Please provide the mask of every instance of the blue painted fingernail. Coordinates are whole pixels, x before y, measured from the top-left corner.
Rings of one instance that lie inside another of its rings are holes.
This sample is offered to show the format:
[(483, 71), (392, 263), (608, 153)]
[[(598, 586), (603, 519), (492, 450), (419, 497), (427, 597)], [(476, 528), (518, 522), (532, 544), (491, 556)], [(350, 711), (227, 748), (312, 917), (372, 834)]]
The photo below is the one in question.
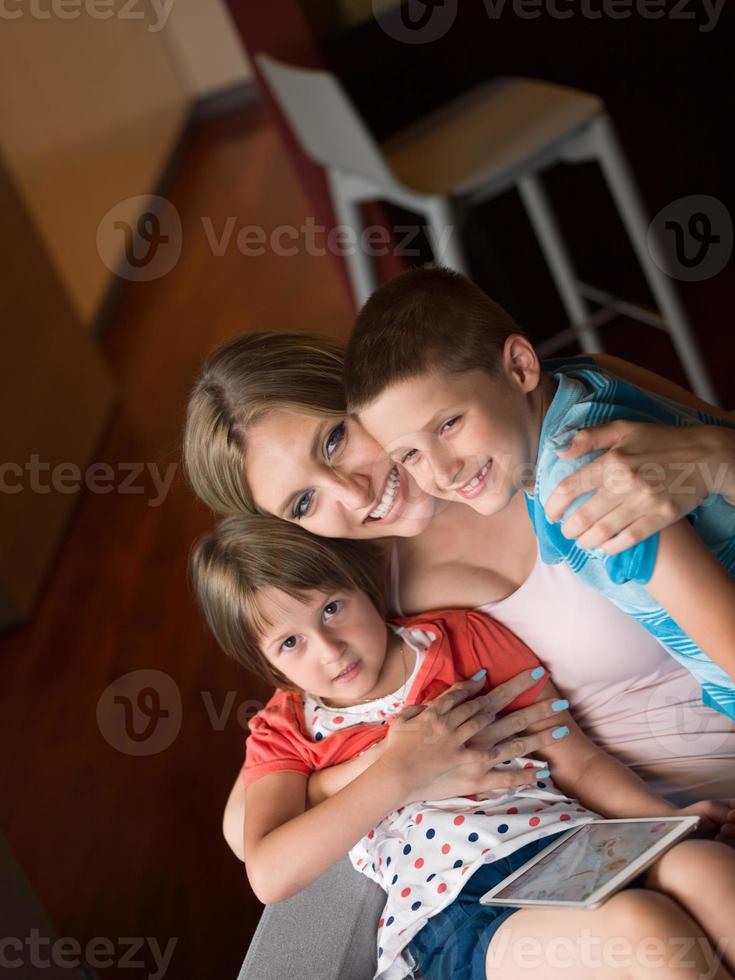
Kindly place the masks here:
[(562, 726), (555, 729), (552, 733), (552, 737), (555, 739), (561, 739), (569, 734), (569, 728), (566, 726)]
[(476, 681), (482, 679), (486, 675), (487, 671), (486, 669), (481, 669), (473, 675), (471, 679)]
[(557, 700), (552, 703), (552, 710), (555, 712), (566, 710), (569, 706), (568, 700), (565, 699), (561, 700)]
[(531, 675), (532, 679), (537, 680), (541, 678), (545, 673), (545, 669), (540, 666), (531, 671)]
[(550, 771), (545, 769), (546, 770), (541, 770), (536, 772), (535, 774), (538, 779), (548, 778), (550, 775)]

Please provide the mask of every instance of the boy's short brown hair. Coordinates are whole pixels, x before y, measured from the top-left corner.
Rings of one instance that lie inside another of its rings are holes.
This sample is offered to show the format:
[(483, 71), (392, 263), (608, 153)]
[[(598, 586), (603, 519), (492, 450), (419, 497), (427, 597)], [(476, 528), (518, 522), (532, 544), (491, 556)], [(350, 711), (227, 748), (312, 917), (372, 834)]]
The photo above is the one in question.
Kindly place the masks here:
[(451, 269), (439, 268), (415, 268), (401, 274), (375, 291), (360, 312), (346, 349), (345, 386), (349, 410), (358, 411), (374, 400), (389, 386), (432, 370), (451, 374), (481, 369), (491, 376), (497, 375), (505, 341), (512, 334), (521, 333), (511, 316), (465, 276)]
[(258, 593), (267, 588), (274, 587), (297, 599), (310, 590), (334, 591), (342, 589), (365, 592), (383, 617), (386, 613), (383, 551), (378, 545), (358, 541), (319, 538), (293, 524), (266, 515), (239, 515), (225, 518), (211, 531), (196, 542), (191, 559), (192, 578), (198, 601), (209, 626), (222, 649), (241, 664), (276, 687), (294, 689), (288, 679), (273, 667), (261, 652), (260, 643), (264, 628), (268, 625), (259, 608)]

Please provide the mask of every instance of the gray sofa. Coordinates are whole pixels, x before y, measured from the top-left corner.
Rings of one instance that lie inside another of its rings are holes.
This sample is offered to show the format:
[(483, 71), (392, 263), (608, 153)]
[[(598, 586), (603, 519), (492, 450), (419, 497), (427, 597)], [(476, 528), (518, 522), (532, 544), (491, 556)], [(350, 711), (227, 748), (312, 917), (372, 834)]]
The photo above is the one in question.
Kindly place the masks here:
[(248, 950), (238, 980), (293, 980), (298, 977), (313, 980), (372, 980), (377, 966), (376, 936), (378, 919), (385, 903), (385, 893), (380, 887), (352, 868), (348, 858), (344, 857), (312, 885), (287, 901), (266, 907)]

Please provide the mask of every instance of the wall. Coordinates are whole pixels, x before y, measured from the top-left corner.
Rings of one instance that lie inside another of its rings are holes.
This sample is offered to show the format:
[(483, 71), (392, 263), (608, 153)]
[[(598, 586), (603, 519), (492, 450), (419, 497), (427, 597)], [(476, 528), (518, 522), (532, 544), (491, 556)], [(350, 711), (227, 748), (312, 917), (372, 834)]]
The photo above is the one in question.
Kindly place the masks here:
[[(96, 237), (101, 218), (118, 202), (153, 192), (180, 136), (194, 98), (248, 77), (249, 70), (221, 0), (158, 0), (157, 4), (116, 0), (105, 11), (114, 15), (103, 19), (88, 0), (39, 0), (34, 4), (5, 2), (0, 23), (0, 150), (82, 323), (91, 327), (114, 275), (97, 254)], [(140, 202), (130, 202), (118, 216), (132, 224), (140, 210)], [(112, 254), (122, 253), (123, 236), (110, 227)]]
[(181, 79), (190, 96), (198, 97), (252, 79), (252, 71), (223, 0), (176, 0), (164, 32), (164, 36)]

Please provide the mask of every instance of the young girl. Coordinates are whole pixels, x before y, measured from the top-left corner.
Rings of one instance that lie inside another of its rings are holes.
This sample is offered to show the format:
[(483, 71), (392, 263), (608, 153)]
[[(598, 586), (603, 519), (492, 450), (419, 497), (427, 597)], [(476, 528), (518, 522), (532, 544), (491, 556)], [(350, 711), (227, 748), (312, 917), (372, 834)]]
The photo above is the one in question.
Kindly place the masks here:
[[(733, 939), (731, 908), (735, 895), (735, 851), (716, 841), (688, 840), (671, 849), (637, 882), (667, 895), (636, 889), (621, 891), (596, 911), (524, 910), (480, 906), (476, 899), (561, 833), (596, 816), (701, 815), (708, 833), (727, 821), (726, 808), (712, 801), (679, 810), (649, 791), (639, 778), (588, 740), (565, 710), (542, 752), (554, 770), (555, 784), (537, 759), (504, 759), (483, 751), (483, 698), (475, 697), (485, 676), (490, 690), (529, 667), (542, 679), (508, 708), (524, 707), (540, 696), (559, 696), (526, 646), (504, 628), (480, 613), (452, 609), (384, 623), (382, 599), (382, 567), (378, 553), (356, 542), (316, 539), (299, 528), (268, 517), (229, 517), (197, 545), (193, 558), (194, 583), (206, 618), (225, 651), (279, 686), (271, 701), (251, 720), (244, 777), (246, 785), (245, 852), (248, 878), (263, 903), (280, 902), (309, 884), (349, 850), (353, 865), (384, 887), (388, 899), (378, 927), (377, 977), (402, 978), (417, 968), (429, 979), (527, 976), (528, 957), (519, 963), (508, 920), (517, 921), (520, 936), (552, 941), (585, 925), (598, 937), (665, 941), (671, 937), (691, 937), (688, 966), (672, 964), (675, 948), (657, 964), (631, 955), (625, 965), (600, 963), (594, 975), (617, 977), (731, 977), (712, 949)], [(483, 800), (457, 797), (428, 803), (421, 789), (463, 755), (468, 765), (515, 767), (513, 787)], [(364, 753), (370, 758), (363, 772), (325, 801), (307, 810), (306, 785), (311, 772)], [(590, 963), (564, 964), (566, 977), (588, 977)], [(732, 969), (735, 955), (725, 947), (723, 958)], [(553, 965), (543, 961), (543, 977), (554, 976)]]

